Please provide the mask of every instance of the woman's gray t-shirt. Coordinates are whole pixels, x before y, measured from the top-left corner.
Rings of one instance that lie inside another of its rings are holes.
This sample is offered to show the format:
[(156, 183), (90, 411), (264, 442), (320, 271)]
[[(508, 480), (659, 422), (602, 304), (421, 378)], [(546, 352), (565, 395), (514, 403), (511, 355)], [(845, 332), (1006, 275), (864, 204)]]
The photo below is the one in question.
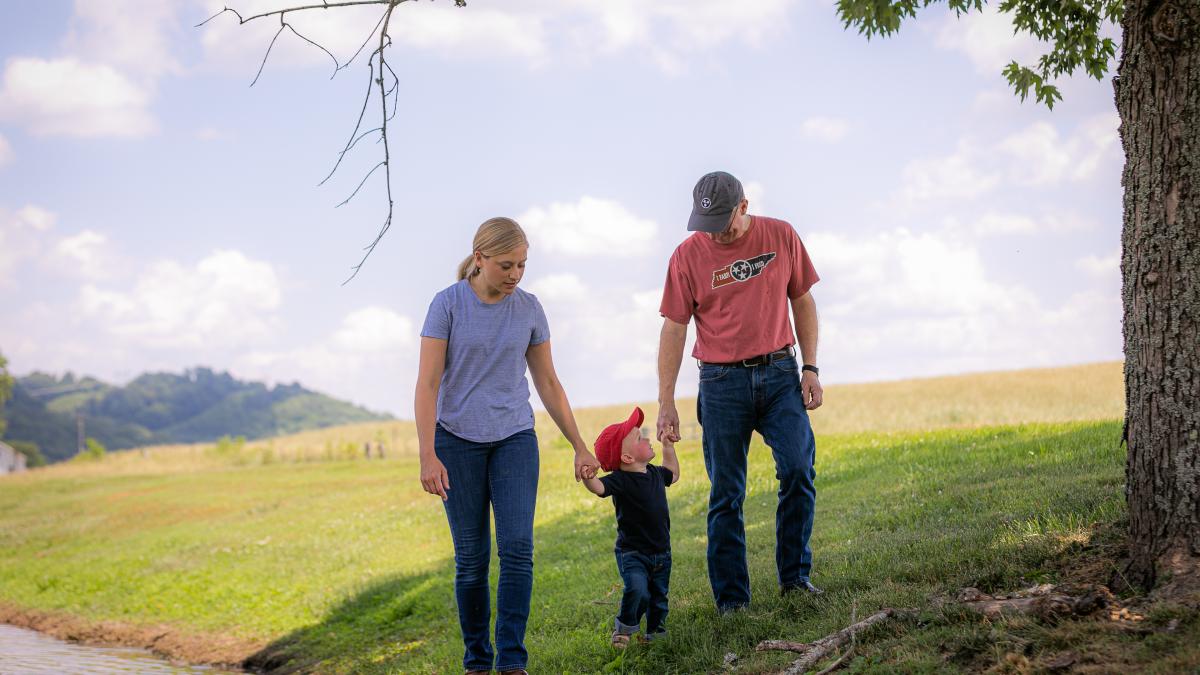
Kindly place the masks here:
[(431, 302), (421, 333), (425, 337), (447, 340), (445, 367), (438, 394), (437, 417), (443, 428), (458, 437), (478, 443), (493, 442), (534, 427), (533, 412), (529, 400), (526, 353), (529, 347), (545, 342), (550, 336), (547, 319), (536, 296), (519, 288), (497, 303), (489, 304), (479, 299), (466, 280), (462, 280), (438, 293)]

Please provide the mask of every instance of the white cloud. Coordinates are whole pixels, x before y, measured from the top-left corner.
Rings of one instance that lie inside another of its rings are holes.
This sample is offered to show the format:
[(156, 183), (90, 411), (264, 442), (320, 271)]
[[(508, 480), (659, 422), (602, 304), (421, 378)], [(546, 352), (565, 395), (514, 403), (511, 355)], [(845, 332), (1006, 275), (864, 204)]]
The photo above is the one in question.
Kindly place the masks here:
[[(588, 387), (594, 398), (574, 400), (602, 403), (624, 400), (647, 400), (655, 397), (657, 347), (662, 323), (658, 310), (662, 295), (662, 288), (643, 289), (623, 284), (591, 284), (570, 273), (545, 276), (528, 284), (528, 290), (537, 296), (546, 310), (553, 342), (558, 345), (570, 345), (555, 350), (556, 365), (569, 388), (573, 377), (603, 375), (605, 383)], [(594, 367), (600, 363), (605, 364), (599, 374)]]
[(964, 52), (980, 74), (998, 75), (1009, 62), (1015, 60), (1024, 65), (1033, 65), (1041, 54), (1046, 50), (1046, 46), (1026, 33), (1014, 35), (1013, 15), (1000, 13), (995, 5), (987, 5), (982, 12), (971, 12), (958, 18), (950, 11), (938, 30), (935, 43), (939, 48)]
[(1025, 235), (1039, 233), (1061, 233), (1085, 230), (1095, 228), (1095, 223), (1073, 214), (1044, 214), (1036, 217), (1025, 214), (990, 210), (964, 221), (952, 216), (942, 220), (947, 231), (968, 234), (978, 237), (1006, 235)]
[[(1066, 182), (1078, 183), (1089, 180), (1104, 166), (1117, 166), (1120, 160), (1117, 127), (1119, 120), (1115, 113), (1106, 113), (1086, 119), (1064, 137), (1058, 128), (1044, 121), (1035, 122), (991, 144), (982, 144), (971, 138), (960, 139), (953, 153), (941, 156), (917, 158), (910, 161), (902, 168), (901, 187), (893, 194), (893, 202), (902, 207), (922, 205), (943, 209), (947, 202), (975, 199), (1003, 185), (1050, 188)], [(1025, 227), (1014, 222), (994, 223), (989, 227)]]
[(994, 171), (981, 166), (979, 150), (970, 141), (962, 140), (953, 154), (939, 157), (919, 158), (908, 162), (902, 171), (901, 180), (902, 184), (898, 195), (902, 203), (911, 204), (923, 202), (973, 198), (992, 190), (999, 184), (1000, 176)]
[(8, 140), (0, 133), (0, 168), (1, 168), (10, 163), (15, 159), (15, 154)]
[(1058, 129), (1046, 122), (1037, 122), (1026, 128), (1003, 139), (997, 146), (997, 150), (1011, 158), (1008, 170), (1010, 178), (1015, 184), (1030, 185), (1055, 185), (1065, 180), (1080, 181), (1090, 178), (1099, 167), (1106, 154), (1117, 148), (1119, 119), (1115, 112), (1087, 119), (1068, 139), (1061, 139)]
[(41, 252), (44, 235), (52, 228), (56, 220), (56, 215), (42, 208), (32, 205), (27, 205), (11, 213), (0, 208), (0, 285), (6, 284), (18, 267), (22, 264), (36, 259)]
[[(736, 41), (752, 47), (782, 30), (786, 15), (799, 0), (743, 0), (737, 4), (721, 0), (664, 0), (650, 4), (629, 0), (508, 0), (501, 9), (482, 7), (455, 8), (451, 3), (407, 3), (396, 10), (390, 31), (398, 46), (438, 52), (454, 58), (514, 58), (536, 68), (550, 63), (583, 62), (605, 55), (634, 50), (668, 73), (687, 68), (687, 56), (713, 46)], [(381, 8), (369, 7), (358, 10), (295, 12), (288, 19), (301, 33), (328, 48), (343, 61), (351, 56), (381, 16)], [(247, 63), (258, 63), (279, 23), (274, 19), (259, 19), (240, 27), (232, 16), (218, 18), (204, 27), (203, 44), (210, 61), (245, 68)], [(280, 37), (267, 67), (332, 62), (318, 50), (290, 34)], [(279, 8), (279, 4), (262, 0), (238, 7), (243, 16)], [(220, 0), (206, 3), (211, 14), (223, 8)]]
[(51, 263), (64, 271), (77, 276), (92, 279), (104, 279), (112, 274), (113, 258), (107, 236), (89, 229), (62, 239), (53, 247)]
[(34, 58), (17, 58), (6, 62), (0, 94), (0, 118), (22, 125), (34, 134), (85, 137), (113, 136), (118, 137), (141, 137), (153, 132), (157, 126), (148, 110), (149, 92), (107, 65), (87, 64), (73, 58), (46, 60)]
[(162, 260), (152, 264), (140, 274), (129, 290), (111, 290), (88, 284), (81, 289), (78, 309), (91, 319), (94, 326), (138, 345), (155, 348), (189, 348), (239, 345), (271, 336), (277, 323), (275, 313), (282, 299), (278, 276), (270, 263), (250, 259), (239, 251), (216, 251), (190, 267), (174, 260)]
[(1119, 249), (1106, 256), (1089, 255), (1076, 260), (1075, 267), (1096, 278), (1111, 279), (1119, 279), (1121, 255)]
[[(862, 238), (817, 232), (805, 240), (825, 280), (814, 289), (822, 318), (822, 363), (845, 379), (873, 380), (985, 369), (1012, 368), (1120, 358), (1120, 296), (1113, 288), (1075, 293), (1058, 306), (1050, 306), (1022, 283), (1000, 283), (989, 276), (977, 246), (950, 234), (917, 233), (901, 228)], [(903, 362), (897, 364), (895, 354), (904, 354)]]
[(417, 359), (417, 331), (411, 318), (384, 307), (368, 306), (348, 312), (332, 332), (307, 345), (283, 350), (262, 349), (245, 352), (237, 358), (233, 371), (244, 377), (279, 382), (299, 381), (308, 387), (379, 410), (389, 410), (411, 418)]
[(181, 27), (180, 14), (185, 4), (176, 2), (146, 2), (142, 0), (76, 0), (68, 34), (64, 40), (64, 52), (92, 64), (106, 64), (148, 84), (165, 74), (177, 74), (183, 70), (172, 52), (172, 43), (180, 37)]
[(31, 205), (26, 205), (17, 211), (13, 222), (36, 231), (45, 232), (52, 228), (57, 220), (57, 215), (47, 210), (37, 206)]
[(181, 32), (182, 2), (148, 3), (143, 0), (77, 0), (60, 56), (52, 58), (17, 57), (6, 61), (0, 91), (0, 118), (23, 126), (33, 134), (52, 136), (138, 138), (153, 133), (158, 127), (149, 107), (158, 80), (165, 74), (178, 74), (183, 70), (171, 51)]
[(748, 208), (751, 213), (758, 214), (768, 213), (769, 209), (765, 201), (766, 191), (765, 186), (760, 182), (751, 180), (743, 182), (744, 195), (748, 202)]
[(547, 206), (535, 206), (519, 216), (517, 220), (529, 235), (531, 247), (548, 252), (579, 256), (619, 256), (640, 255), (647, 254), (659, 228), (654, 221), (634, 215), (617, 202), (584, 196), (576, 203), (553, 203)]
[(194, 136), (197, 140), (204, 141), (214, 141), (223, 139), (226, 135), (218, 129), (214, 127), (202, 127), (194, 132)]
[(843, 139), (849, 131), (849, 125), (846, 119), (816, 116), (806, 119), (801, 126), (801, 132), (804, 138), (829, 143), (835, 143)]
[(411, 320), (389, 309), (375, 306), (355, 310), (346, 316), (340, 328), (334, 333), (331, 343), (344, 350), (355, 352), (385, 352), (389, 350), (407, 348), (413, 345), (415, 331)]

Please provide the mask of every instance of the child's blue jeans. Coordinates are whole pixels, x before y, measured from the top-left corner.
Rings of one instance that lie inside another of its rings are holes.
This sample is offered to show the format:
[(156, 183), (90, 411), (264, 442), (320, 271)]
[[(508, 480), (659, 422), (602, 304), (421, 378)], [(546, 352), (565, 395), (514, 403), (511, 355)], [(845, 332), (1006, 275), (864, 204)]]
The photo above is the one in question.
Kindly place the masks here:
[(671, 552), (650, 555), (634, 551), (617, 550), (615, 554), (619, 571), (624, 583), (624, 589), (620, 610), (615, 622), (615, 628), (618, 633), (629, 635), (637, 632), (643, 615), (647, 618), (646, 634), (651, 637), (665, 632), (665, 623), (668, 612), (668, 597), (671, 566)]

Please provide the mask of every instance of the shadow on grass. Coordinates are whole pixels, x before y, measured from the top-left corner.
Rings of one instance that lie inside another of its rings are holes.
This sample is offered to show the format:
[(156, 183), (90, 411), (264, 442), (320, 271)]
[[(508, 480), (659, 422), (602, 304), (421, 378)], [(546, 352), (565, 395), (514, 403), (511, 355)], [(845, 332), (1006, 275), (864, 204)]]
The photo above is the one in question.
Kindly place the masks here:
[[(673, 569), (668, 639), (615, 653), (607, 641), (622, 589), (611, 550), (615, 529), (611, 502), (587, 497), (576, 500), (556, 485), (546, 506), (559, 515), (538, 524), (535, 533), (535, 582), (527, 642), (531, 672), (718, 672), (727, 653), (739, 655), (739, 672), (764, 672), (782, 667), (792, 660), (788, 655), (754, 653), (754, 647), (762, 638), (812, 641), (886, 606), (927, 606), (930, 596), (970, 585), (987, 589), (1013, 589), (1046, 572), (1047, 564), (1100, 523), (1119, 521), (1122, 511), (1123, 452), (1116, 446), (1119, 424), (1095, 423), (830, 439), (818, 460), (818, 513), (812, 544), (815, 554), (814, 581), (826, 589), (824, 596), (778, 596), (774, 559), (775, 471), (767, 447), (753, 447), (745, 513), (753, 599), (749, 610), (718, 618), (713, 608), (705, 564), (707, 484), (697, 448), (683, 448), (684, 482), (671, 488)], [(274, 672), (449, 673), (460, 671), (462, 648), (453, 596), (453, 561), (447, 560), (428, 573), (392, 577), (363, 589), (315, 624), (276, 641), (247, 662), (248, 667)], [(912, 647), (862, 657), (904, 668), (943, 667), (936, 645), (903, 640), (912, 625), (896, 624), (871, 631), (866, 640)], [(937, 629), (968, 645), (979, 628), (966, 617)], [(492, 558), (493, 594), (499, 565)]]

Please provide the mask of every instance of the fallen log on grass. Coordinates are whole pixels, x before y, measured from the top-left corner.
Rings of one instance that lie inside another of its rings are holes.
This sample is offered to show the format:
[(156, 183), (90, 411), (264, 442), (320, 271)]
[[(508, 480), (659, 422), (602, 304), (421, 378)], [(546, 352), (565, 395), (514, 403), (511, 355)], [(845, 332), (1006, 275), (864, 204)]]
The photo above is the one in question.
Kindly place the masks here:
[(1068, 587), (1043, 584), (1011, 594), (994, 596), (983, 593), (975, 588), (963, 588), (956, 596), (955, 601), (963, 606), (978, 612), (991, 619), (997, 619), (1008, 613), (1028, 615), (1049, 622), (1073, 616), (1089, 616), (1107, 609), (1119, 609), (1119, 605), (1110, 591), (1103, 586)]

